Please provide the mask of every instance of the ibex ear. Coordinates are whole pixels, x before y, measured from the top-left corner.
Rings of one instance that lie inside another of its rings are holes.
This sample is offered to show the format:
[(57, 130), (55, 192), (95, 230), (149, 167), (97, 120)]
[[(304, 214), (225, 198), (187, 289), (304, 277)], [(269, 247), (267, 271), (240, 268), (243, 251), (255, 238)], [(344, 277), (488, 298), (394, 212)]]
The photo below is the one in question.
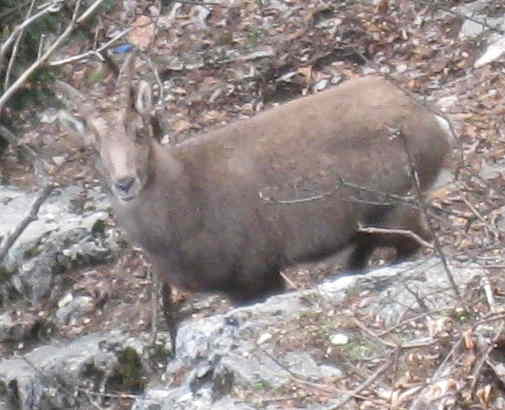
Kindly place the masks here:
[(74, 137), (74, 141), (80, 146), (87, 146), (94, 145), (96, 141), (93, 133), (87, 126), (86, 122), (74, 116), (66, 110), (61, 109), (57, 115), (58, 120), (62, 126), (68, 133)]
[(152, 111), (152, 91), (150, 85), (145, 81), (143, 80), (139, 83), (135, 100), (135, 108), (140, 115), (144, 116), (149, 116)]
[(95, 144), (98, 133), (93, 123), (93, 118), (97, 118), (97, 114), (92, 102), (88, 100), (85, 96), (76, 89), (68, 84), (57, 80), (55, 83), (56, 88), (64, 98), (65, 104), (71, 108), (76, 108), (83, 119), (83, 121), (75, 117), (66, 110), (61, 110), (58, 114), (58, 118), (63, 127), (72, 135), (79, 138), (79, 145), (90, 145)]

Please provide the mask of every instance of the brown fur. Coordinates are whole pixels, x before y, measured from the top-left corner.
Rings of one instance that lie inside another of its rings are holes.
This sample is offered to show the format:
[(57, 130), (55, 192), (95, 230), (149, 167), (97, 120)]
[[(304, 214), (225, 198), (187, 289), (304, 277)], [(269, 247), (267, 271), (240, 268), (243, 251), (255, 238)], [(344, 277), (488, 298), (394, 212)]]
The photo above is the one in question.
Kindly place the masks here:
[[(406, 237), (361, 233), (357, 231), (358, 224), (411, 229), (426, 239), (430, 237), (422, 227), (417, 211), (392, 204), (376, 205), (385, 199), (373, 193), (338, 185), (341, 180), (381, 192), (403, 196), (413, 188), (404, 141), (415, 163), (423, 191), (428, 189), (438, 175), (444, 157), (449, 151), (448, 135), (432, 113), (383, 78), (371, 76), (346, 82), (339, 87), (291, 102), (172, 147), (161, 146), (150, 134), (146, 112), (125, 107), (121, 115), (113, 114), (101, 125), (85, 112), (94, 132), (94, 140), (103, 162), (104, 173), (112, 192), (112, 203), (116, 218), (132, 240), (142, 246), (165, 282), (190, 290), (223, 292), (236, 302), (243, 303), (283, 289), (280, 269), (295, 263), (314, 260), (336, 253), (349, 244), (357, 244), (349, 265), (354, 269), (362, 269), (375, 246), (391, 245), (397, 249), (398, 259), (405, 258), (417, 250), (420, 245)], [(131, 85), (132, 61), (129, 68), (123, 68)], [(124, 184), (132, 186), (125, 190)]]

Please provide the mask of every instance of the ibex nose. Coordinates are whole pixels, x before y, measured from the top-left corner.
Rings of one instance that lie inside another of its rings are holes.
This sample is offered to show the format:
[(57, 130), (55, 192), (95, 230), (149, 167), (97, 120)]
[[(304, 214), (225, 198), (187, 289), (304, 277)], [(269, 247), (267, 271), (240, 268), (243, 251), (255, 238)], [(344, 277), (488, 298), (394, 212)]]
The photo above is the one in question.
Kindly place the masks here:
[(115, 183), (116, 188), (120, 191), (124, 193), (128, 193), (128, 192), (134, 183), (135, 181), (134, 177), (123, 177), (125, 178), (118, 179)]

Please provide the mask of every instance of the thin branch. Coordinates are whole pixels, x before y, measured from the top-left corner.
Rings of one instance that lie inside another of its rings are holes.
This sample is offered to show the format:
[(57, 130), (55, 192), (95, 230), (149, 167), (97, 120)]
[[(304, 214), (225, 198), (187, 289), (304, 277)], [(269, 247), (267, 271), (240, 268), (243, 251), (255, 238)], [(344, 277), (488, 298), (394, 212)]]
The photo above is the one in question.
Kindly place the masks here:
[(16, 227), (12, 234), (5, 237), (2, 241), (0, 249), (0, 264), (7, 254), (9, 250), (13, 245), (18, 238), (27, 227), (30, 223), (36, 220), (38, 212), (41, 206), (51, 193), (56, 186), (55, 184), (49, 183), (42, 190), (38, 195), (32, 205), (30, 211)]
[(256, 345), (257, 349), (267, 356), (283, 370), (289, 375), (292, 380), (296, 382), (304, 385), (309, 386), (322, 392), (328, 394), (334, 394), (339, 391), (332, 386), (331, 386), (313, 382), (306, 380), (301, 376), (294, 372), (288, 367), (281, 362), (278, 358), (260, 346)]
[(397, 229), (389, 229), (373, 227), (365, 227), (358, 224), (358, 231), (368, 233), (394, 234), (398, 234), (408, 236), (415, 240), (423, 246), (432, 249), (435, 247), (431, 243), (427, 242), (414, 232), (409, 230)]
[(39, 45), (37, 53), (37, 59), (41, 59), (40, 58), (43, 52), (47, 35), (44, 32), (40, 37)]
[[(23, 155), (25, 155), (30, 158), (30, 160), (34, 163), (38, 161), (43, 162), (37, 152), (27, 144), (20, 144), (18, 147)], [(0, 123), (0, 135), (10, 143), (13, 147), (18, 145), (18, 137), (11, 131), (6, 127)]]
[(353, 322), (365, 333), (370, 337), (379, 343), (383, 345), (391, 348), (398, 349), (400, 348), (400, 346), (394, 343), (387, 341), (380, 337), (371, 330), (366, 327), (356, 316), (353, 316)]
[(12, 132), (6, 127), (0, 124), (0, 136), (1, 136), (7, 140), (13, 146), (17, 144), (17, 139), (13, 132)]
[(478, 321), (478, 322), (473, 324), (472, 327), (473, 331), (476, 331), (478, 327), (487, 324), (491, 323), (505, 319), (505, 315), (502, 311), (498, 313), (492, 313), (490, 316)]
[(130, 399), (134, 400), (140, 398), (138, 397), (142, 397), (139, 395), (131, 394), (124, 392), (111, 393), (103, 392), (98, 392), (92, 391), (88, 389), (78, 387), (77, 386), (76, 391), (83, 393), (89, 396), (94, 396), (98, 398), (104, 398), (125, 399)]
[[(100, 5), (104, 0), (95, 0), (95, 3), (94, 3), (78, 18), (76, 20), (76, 24), (80, 24), (90, 16)], [(75, 11), (76, 13), (78, 9), (78, 5), (76, 5)], [(73, 20), (74, 22), (74, 18), (76, 18), (76, 16), (74, 12)]]
[(401, 350), (416, 349), (422, 347), (426, 347), (431, 346), (439, 342), (430, 337), (425, 338), (421, 340), (414, 341), (408, 342), (404, 344), (398, 344), (387, 341), (367, 327), (355, 316), (353, 318), (354, 323), (365, 333), (371, 338), (383, 345), (387, 347), (393, 348), (397, 350)]
[(258, 191), (258, 195), (263, 201), (285, 205), (297, 204), (320, 200), (324, 199), (329, 196), (333, 195), (338, 192), (341, 188), (350, 188), (354, 190), (379, 196), (383, 201), (376, 201), (353, 198), (347, 200), (347, 201), (371, 205), (384, 206), (391, 206), (400, 203), (417, 208), (417, 204), (413, 202), (414, 197), (409, 195), (403, 196), (395, 194), (382, 192), (371, 188), (346, 181), (343, 177), (337, 177), (337, 184), (333, 190), (307, 197), (293, 199), (281, 200), (269, 197), (261, 191)]
[(504, 35), (505, 31), (496, 26), (492, 26), (485, 22), (475, 18), (459, 12), (453, 10), (440, 5), (435, 2), (426, 0), (417, 0), (424, 4), (434, 8), (448, 13), (461, 18), (471, 21), (499, 34)]
[(287, 204), (296, 204), (309, 202), (323, 199), (328, 196), (332, 195), (335, 191), (315, 195), (310, 197), (306, 197), (297, 199), (287, 200), (277, 200), (264, 195), (261, 191), (258, 191), (258, 195), (260, 199), (264, 200), (266, 202), (273, 202), (286, 205)]
[[(10, 77), (11, 72), (16, 58), (19, 45), (24, 33), (24, 29), (22, 29), (16, 39), (15, 42), (8, 65), (4, 83), (4, 89), (7, 89), (9, 83)], [(32, 12), (34, 6), (35, 0), (32, 0), (29, 8), (26, 14), (26, 18), (28, 19)]]
[(31, 0), (28, 0), (18, 5), (1, 13), (0, 14), (0, 20), (10, 15), (11, 14), (15, 13), (20, 10), (31, 2)]
[(41, 58), (34, 62), (11, 86), (0, 98), (0, 113), (1, 113), (5, 104), (8, 100), (32, 74), (36, 70), (38, 69), (67, 38), (74, 30), (76, 26), (84, 21), (104, 0), (96, 0), (94, 4), (89, 7), (79, 18), (77, 16), (81, 0), (77, 0), (76, 3), (72, 20), (66, 29), (44, 54)]
[(463, 343), (464, 341), (464, 336), (461, 336), (456, 343), (455, 342), (451, 348), (451, 349), (433, 375), (432, 374), (431, 381), (434, 382), (440, 380), (445, 370), (448, 365), (450, 359), (455, 356), (457, 351)]
[(491, 285), (487, 270), (484, 270), (483, 275), (481, 279), (484, 291), (488, 304), (490, 307), (491, 312), (495, 313), (497, 310), (496, 301), (495, 303), (494, 293), (491, 287)]
[(403, 284), (402, 285), (407, 292), (413, 296), (420, 308), (426, 312), (429, 312), (430, 310), (423, 296), (420, 295), (418, 290), (411, 289), (406, 281), (401, 283)]
[(57, 66), (66, 64), (78, 61), (87, 58), (91, 56), (95, 56), (103, 61), (104, 57), (100, 54), (109, 47), (115, 42), (130, 32), (134, 28), (130, 27), (130, 28), (124, 30), (119, 33), (106, 43), (100, 47), (96, 50), (91, 50), (85, 53), (59, 60), (49, 62), (48, 65), (51, 66)]
[(204, 6), (202, 7), (210, 6), (227, 7), (224, 5), (219, 3), (209, 2), (202, 2), (187, 0), (177, 0), (173, 2), (175, 3), (188, 4), (195, 5)]
[(49, 13), (54, 12), (54, 8), (55, 4), (59, 3), (59, 0), (57, 0), (39, 12), (35, 14), (16, 27), (7, 40), (5, 41), (0, 49), (0, 67), (1, 69), (5, 54), (14, 40), (17, 38), (18, 34), (24, 30), (28, 26), (36, 20), (40, 18)]
[(408, 160), (408, 166), (414, 182), (414, 187), (417, 195), (418, 205), (426, 221), (428, 228), (433, 235), (433, 239), (434, 247), (442, 262), (447, 277), (456, 296), (461, 304), (464, 304), (453, 275), (449, 267), (448, 262), (438, 237), (435, 233), (430, 219), (428, 214), (428, 210), (424, 200), (419, 178), (415, 164), (408, 146), (407, 140), (404, 134), (399, 130), (395, 130), (393, 131), (401, 137)]
[(502, 335), (505, 328), (505, 322), (502, 322), (499, 327), (498, 331), (495, 334), (493, 338), (479, 358), (479, 359), (472, 372), (472, 376), (470, 378), (472, 381), (470, 390), (474, 395), (477, 387), (477, 383), (479, 379), (478, 376), (480, 373), (484, 364), (488, 362), (490, 353), (496, 348), (496, 344), (499, 339)]
[(333, 406), (328, 410), (336, 410), (340, 408), (352, 398), (354, 397), (369, 386), (383, 373), (392, 365), (394, 361), (393, 359), (390, 359), (385, 363), (378, 369), (364, 382), (352, 391), (350, 392), (334, 406)]
[(448, 310), (450, 308), (442, 308), (444, 309), (439, 309), (421, 313), (419, 314), (404, 320), (402, 320), (398, 323), (384, 330), (377, 334), (378, 337), (382, 337), (402, 326), (408, 325), (417, 320), (423, 318), (427, 316), (430, 316), (436, 313), (440, 313)]
[[(493, 234), (495, 239), (500, 237), (500, 235), (498, 231), (488, 222), (466, 197), (463, 193), (460, 198), (467, 207), (468, 207), (478, 220), (482, 221), (481, 222), (487, 230), (487, 231), (492, 233)], [(471, 223), (470, 221), (467, 222)]]
[(280, 275), (288, 285), (291, 288), (295, 290), (297, 290), (299, 289), (297, 285), (283, 272), (280, 272)]

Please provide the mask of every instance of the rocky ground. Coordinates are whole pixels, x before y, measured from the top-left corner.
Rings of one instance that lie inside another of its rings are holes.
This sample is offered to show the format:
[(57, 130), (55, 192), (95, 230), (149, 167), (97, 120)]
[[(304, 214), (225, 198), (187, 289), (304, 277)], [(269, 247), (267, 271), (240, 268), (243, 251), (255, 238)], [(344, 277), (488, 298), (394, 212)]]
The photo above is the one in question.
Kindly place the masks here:
[[(76, 36), (54, 56), (54, 61), (93, 49), (92, 37), (102, 44), (126, 27), (135, 27), (122, 41), (145, 51), (137, 75), (156, 84), (165, 143), (175, 144), (213, 127), (244, 117), (301, 95), (310, 94), (372, 71), (382, 73), (449, 116), (459, 139), (441, 179), (431, 195), (430, 219), (439, 241), (438, 249), (427, 249), (416, 264), (382, 270), (362, 278), (339, 278), (338, 259), (292, 269), (284, 273), (299, 291), (253, 307), (234, 310), (220, 296), (179, 295), (184, 324), (179, 335), (180, 350), (174, 360), (170, 355), (171, 346), (161, 320), (156, 343), (152, 343), (152, 287), (148, 264), (139, 250), (130, 248), (118, 230), (92, 166), (94, 158), (60, 129), (55, 119), (56, 108), (33, 107), (22, 114), (20, 146), (35, 148), (53, 181), (60, 185), (40, 209), (39, 220), (29, 225), (0, 268), (2, 310), (0, 314), (0, 397), (0, 408), (42, 409), (67, 408), (204, 409), (335, 409), (470, 409), (505, 409), (502, 362), (504, 269), (503, 181), (505, 144), (504, 61), (505, 6), (496, 1), (341, 1), (219, 1), (207, 6), (193, 2), (160, 4), (141, 0), (100, 15), (99, 23), (82, 28), (91, 35)], [(19, 155), (21, 148), (12, 147), (1, 157), (0, 236), (18, 225), (35, 195), (27, 192), (41, 183), (33, 163)], [(95, 98), (114, 100), (112, 67), (93, 58), (61, 66), (61, 75)], [(110, 58), (118, 62), (125, 56), (115, 44)], [(387, 251), (376, 254), (374, 266), (388, 261)], [(459, 295), (446, 279), (448, 270), (454, 275)], [(448, 258), (450, 269), (444, 269), (440, 257)]]

